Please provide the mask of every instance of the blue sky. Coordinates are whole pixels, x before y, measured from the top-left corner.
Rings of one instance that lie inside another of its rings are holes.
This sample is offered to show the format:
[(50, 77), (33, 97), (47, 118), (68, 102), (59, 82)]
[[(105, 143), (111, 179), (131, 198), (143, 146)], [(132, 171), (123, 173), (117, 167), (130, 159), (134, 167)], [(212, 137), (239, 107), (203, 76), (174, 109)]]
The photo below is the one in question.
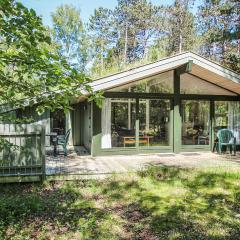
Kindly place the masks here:
[[(37, 14), (42, 16), (43, 18), (43, 23), (46, 25), (51, 26), (52, 23), (51, 18), (51, 12), (54, 12), (57, 7), (63, 4), (71, 4), (75, 6), (81, 10), (81, 14), (84, 21), (86, 23), (89, 17), (89, 16), (93, 14), (95, 8), (97, 8), (101, 6), (104, 7), (112, 9), (116, 6), (117, 2), (117, 0), (20, 0), (25, 6), (29, 8), (33, 8), (37, 13)], [(152, 3), (159, 5), (165, 5), (170, 4), (174, 1), (172, 0), (151, 0)], [(196, 5), (198, 5), (199, 0), (198, 0)]]

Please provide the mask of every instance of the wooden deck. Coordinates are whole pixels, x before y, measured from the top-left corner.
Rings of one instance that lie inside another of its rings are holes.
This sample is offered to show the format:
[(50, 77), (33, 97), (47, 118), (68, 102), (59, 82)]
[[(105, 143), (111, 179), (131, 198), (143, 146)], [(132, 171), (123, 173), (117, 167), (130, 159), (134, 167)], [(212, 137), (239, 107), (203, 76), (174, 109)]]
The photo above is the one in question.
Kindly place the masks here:
[(212, 168), (216, 167), (233, 168), (240, 170), (240, 155), (238, 152), (237, 156), (232, 156), (228, 154), (220, 155), (207, 152), (186, 153), (176, 154), (172, 153), (164, 154), (139, 155), (123, 156), (115, 156), (93, 157), (80, 150), (79, 152), (72, 152), (66, 157), (62, 155), (58, 155), (57, 157), (51, 156), (47, 156), (46, 169), (47, 176), (62, 175), (81, 175), (82, 177), (91, 176), (97, 176), (99, 177), (114, 173), (132, 172), (144, 169), (148, 166), (172, 166), (186, 168)]

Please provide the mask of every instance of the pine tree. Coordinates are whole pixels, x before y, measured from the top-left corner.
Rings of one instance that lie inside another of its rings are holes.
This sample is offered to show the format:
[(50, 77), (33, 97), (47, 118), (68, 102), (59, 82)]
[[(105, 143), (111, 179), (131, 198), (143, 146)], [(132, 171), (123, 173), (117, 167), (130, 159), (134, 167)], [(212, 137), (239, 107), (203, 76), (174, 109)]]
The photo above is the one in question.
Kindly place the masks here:
[(208, 57), (214, 60), (218, 61), (227, 66), (231, 67), (233, 70), (240, 71), (240, 5), (239, 1), (235, 0), (217, 0), (205, 0), (200, 8), (199, 13), (200, 21), (199, 27), (202, 34), (204, 38), (204, 42), (201, 49), (203, 54)]
[(101, 8), (95, 9), (94, 14), (90, 17), (88, 27), (90, 33), (91, 39), (92, 52), (93, 68), (92, 70), (97, 72), (100, 70), (101, 73), (103, 73), (106, 67), (105, 60), (109, 50), (111, 49), (114, 44), (114, 35), (115, 35), (113, 23), (112, 18), (112, 11), (108, 9), (100, 7)]
[(169, 32), (168, 33), (169, 44), (168, 49), (169, 54), (177, 53), (179, 52), (192, 50), (197, 47), (196, 46), (197, 42), (198, 42), (196, 36), (196, 30), (195, 26), (194, 15), (190, 12), (190, 8), (193, 3), (193, 1), (187, 0), (175, 0), (174, 4), (166, 9), (168, 21), (165, 23), (167, 24), (166, 28), (167, 28)]

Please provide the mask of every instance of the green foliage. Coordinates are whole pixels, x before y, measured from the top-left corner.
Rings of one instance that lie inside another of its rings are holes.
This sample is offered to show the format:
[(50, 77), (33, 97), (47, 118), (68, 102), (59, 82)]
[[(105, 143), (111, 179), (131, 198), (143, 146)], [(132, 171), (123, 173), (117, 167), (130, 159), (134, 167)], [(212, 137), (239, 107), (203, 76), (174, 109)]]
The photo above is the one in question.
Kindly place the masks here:
[(200, 19), (199, 24), (199, 28), (203, 36), (204, 41), (203, 41), (201, 53), (208, 57), (221, 63), (227, 66), (236, 71), (240, 72), (240, 57), (239, 44), (240, 34), (239, 30), (240, 12), (240, 8), (239, 1), (235, 0), (228, 1), (224, 0), (222, 1), (204, 1), (200, 8), (199, 15)]
[(67, 110), (70, 106), (71, 100), (77, 96), (81, 95), (80, 89), (92, 92), (89, 86), (90, 79), (73, 68), (69, 65), (64, 57), (56, 53), (55, 48), (51, 41), (48, 30), (42, 24), (41, 18), (37, 16), (34, 10), (25, 8), (21, 3), (11, 0), (1, 0), (0, 5), (0, 24), (1, 28), (0, 47), (0, 103), (9, 105), (13, 108), (20, 108), (28, 105), (32, 106), (37, 103), (37, 110), (40, 114), (46, 109), (54, 110), (58, 108)]
[[(100, 7), (96, 9), (86, 25), (86, 33), (83, 29), (80, 12), (69, 6), (61, 7), (53, 14), (55, 23), (54, 30), (57, 34), (56, 41), (62, 46), (62, 51), (66, 53), (66, 45), (72, 45), (72, 52), (74, 61), (77, 59), (75, 50), (77, 49), (80, 56), (78, 64), (86, 67), (85, 71), (89, 71), (92, 77), (96, 78), (124, 70), (147, 63), (184, 51), (194, 51), (211, 58), (222, 63), (236, 71), (239, 71), (239, 29), (238, 25), (239, 17), (239, 6), (238, 1), (234, 0), (228, 1), (204, 1), (200, 5), (198, 12), (194, 15), (192, 8), (196, 1), (194, 0), (176, 0), (169, 6), (156, 5), (146, 0), (118, 0), (117, 5), (114, 9)], [(223, 54), (221, 49), (225, 49)]]
[(72, 65), (76, 69), (79, 71), (84, 72), (86, 69), (88, 54), (87, 49), (88, 51), (88, 45), (87, 37), (82, 20), (81, 21), (80, 11), (75, 8), (74, 6), (70, 5), (62, 5), (56, 9), (56, 11), (52, 14), (53, 26), (53, 37), (56, 42), (59, 46), (59, 53), (67, 59), (68, 63)]
[(188, 51), (195, 50), (198, 45), (198, 40), (199, 36), (197, 36), (195, 25), (195, 21), (193, 13), (190, 12), (190, 8), (192, 5), (194, 1), (182, 0), (175, 0), (173, 6), (170, 6), (167, 10), (167, 16), (168, 20), (167, 22), (166, 29), (168, 29), (168, 54), (176, 53), (184, 51)]
[(95, 10), (94, 14), (90, 18), (89, 28), (92, 41), (92, 49), (93, 63), (91, 69), (93, 76), (105, 75), (110, 73), (128, 69), (133, 65), (137, 66), (149, 62), (154, 61), (180, 51), (195, 50), (199, 44), (199, 37), (196, 36), (195, 20), (193, 15), (190, 11), (191, 1), (175, 1), (174, 5), (170, 6), (161, 6), (155, 5), (148, 1), (144, 0), (119, 0), (117, 5), (113, 10), (101, 8)]

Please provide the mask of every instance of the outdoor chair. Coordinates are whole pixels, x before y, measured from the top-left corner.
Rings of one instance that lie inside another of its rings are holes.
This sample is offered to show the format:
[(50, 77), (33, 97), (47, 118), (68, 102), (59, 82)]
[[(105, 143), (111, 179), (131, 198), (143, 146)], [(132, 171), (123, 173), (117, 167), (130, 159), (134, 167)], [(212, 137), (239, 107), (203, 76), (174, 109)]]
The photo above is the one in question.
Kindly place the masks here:
[(69, 139), (71, 129), (70, 129), (68, 130), (67, 131), (65, 135), (63, 135), (57, 136), (57, 145), (59, 145), (63, 147), (64, 155), (67, 156), (67, 146)]
[(222, 152), (222, 147), (225, 146), (227, 151), (228, 146), (230, 148), (230, 152), (232, 155), (232, 148), (234, 152), (234, 156), (236, 153), (236, 138), (234, 136), (232, 131), (228, 129), (220, 129), (217, 134), (218, 142), (216, 143), (217, 145), (217, 150), (220, 155)]

